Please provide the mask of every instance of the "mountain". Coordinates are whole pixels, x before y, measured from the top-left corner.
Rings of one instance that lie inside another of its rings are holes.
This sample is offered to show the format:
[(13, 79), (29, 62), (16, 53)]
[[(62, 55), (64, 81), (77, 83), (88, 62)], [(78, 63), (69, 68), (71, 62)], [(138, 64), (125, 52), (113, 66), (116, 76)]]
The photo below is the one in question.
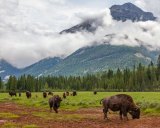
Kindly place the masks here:
[(62, 59), (58, 57), (53, 57), (55, 58), (46, 58), (38, 62), (23, 69), (19, 69), (13, 66), (9, 63), (6, 61), (2, 59), (1, 61), (0, 59), (0, 76), (3, 80), (8, 78), (8, 76), (13, 75), (17, 76), (17, 77), (25, 74), (29, 75), (28, 74), (36, 76), (40, 76), (42, 75), (48, 70), (62, 61)]
[(15, 75), (20, 72), (19, 71), (16, 67), (13, 66), (5, 60), (4, 59), (0, 59), (0, 76), (3, 80), (4, 79), (11, 75)]
[(108, 44), (103, 44), (89, 47), (85, 47), (78, 50), (71, 55), (66, 58), (60, 63), (49, 70), (44, 74), (47, 75), (67, 75), (65, 76), (74, 75), (84, 75), (88, 73), (93, 73), (107, 70), (108, 68), (115, 70), (119, 67), (121, 69), (123, 69), (127, 67), (129, 68), (133, 68), (133, 65), (139, 65), (137, 64), (141, 63), (144, 65), (148, 65), (151, 61), (156, 62), (159, 52), (157, 51), (150, 51), (143, 46), (139, 47), (131, 47), (122, 45), (120, 46), (115, 46)]
[(152, 21), (156, 20), (156, 16), (155, 18), (154, 15), (150, 12), (146, 12), (141, 9), (133, 4), (131, 3), (126, 3), (122, 5), (114, 5), (110, 8), (111, 14), (113, 18), (114, 19), (118, 21), (123, 21), (123, 22), (127, 20), (130, 20), (134, 22), (137, 21), (147, 21), (151, 20)]
[(68, 29), (61, 31), (60, 34), (69, 33), (74, 33), (82, 31), (91, 32), (92, 33), (96, 31), (98, 25), (102, 24), (103, 23), (99, 23), (97, 19), (92, 19), (85, 21)]
[[(64, 59), (58, 58), (59, 57), (51, 58), (47, 58), (40, 61), (34, 64), (23, 69), (18, 69), (10, 64), (4, 60), (0, 60), (0, 77), (4, 78), (10, 75), (14, 75), (19, 76), (24, 74), (28, 74), (36, 76), (47, 75), (67, 75), (65, 76), (74, 75), (84, 75), (88, 73), (93, 73), (97, 72), (104, 71), (110, 68), (111, 69), (116, 70), (118, 67), (122, 69), (127, 68), (125, 67), (131, 68), (135, 65), (141, 63), (144, 65), (148, 65), (152, 60), (155, 64), (160, 51), (151, 51), (145, 48), (149, 46), (132, 47), (121, 45), (117, 46), (111, 45), (108, 43), (117, 36), (114, 33), (112, 34), (108, 34), (104, 37), (108, 39), (108, 42), (104, 42), (104, 44), (87, 47), (82, 48), (76, 51)], [(142, 10), (136, 6), (131, 3), (127, 3), (122, 5), (115, 5), (110, 8), (111, 14), (114, 20), (121, 21), (125, 22), (127, 20), (131, 20), (132, 22), (145, 21), (151, 20), (152, 21), (157, 19), (151, 12), (146, 12)], [(78, 32), (83, 31), (94, 33), (98, 27), (103, 25), (102, 20), (98, 18), (94, 19), (89, 19), (69, 29), (64, 30), (59, 34), (68, 33), (74, 33)], [(138, 38), (134, 40), (139, 44), (141, 44), (141, 42)], [(128, 40), (128, 35), (124, 35), (124, 39)], [(143, 32), (146, 32), (145, 28)]]
[(68, 29), (64, 30), (61, 32), (60, 33), (60, 34), (69, 33), (74, 33), (82, 31), (85, 31), (93, 33), (95, 30), (96, 32), (97, 27), (98, 26), (94, 24), (96, 23), (95, 20), (88, 20), (86, 21), (85, 21), (79, 24)]
[[(156, 51), (151, 51), (146, 48), (146, 46), (134, 47), (127, 46), (123, 45), (117, 46), (111, 45), (107, 43), (104, 43), (104, 44), (87, 47), (84, 47), (76, 51), (72, 54), (64, 59), (58, 58), (59, 57), (51, 58), (47, 58), (40, 61), (30, 66), (23, 69), (18, 69), (13, 66), (6, 61), (4, 60), (0, 60), (0, 77), (4, 78), (10, 75), (14, 75), (19, 76), (24, 74), (28, 74), (36, 76), (49, 75), (55, 75), (57, 76), (62, 75), (66, 76), (75, 75), (85, 75), (88, 73), (94, 73), (107, 70), (110, 69), (116, 70), (118, 68), (123, 69), (127, 67), (129, 68), (133, 68), (133, 65), (137, 65), (140, 63), (144, 64), (142, 65), (148, 65), (152, 60), (155, 64), (156, 62), (160, 51), (154, 50)], [(109, 36), (111, 35), (106, 35)]]
[[(111, 16), (112, 16), (114, 20), (121, 21), (126, 22), (124, 21), (131, 20), (133, 22), (144, 21), (142, 22), (148, 21), (152, 21), (156, 20), (156, 17), (150, 12), (146, 12), (141, 9), (133, 4), (131, 3), (126, 3), (122, 5), (114, 5), (110, 8)], [(95, 32), (98, 27), (98, 26), (102, 26), (102, 21), (101, 21), (97, 18), (93, 19), (89, 19), (85, 21), (83, 21), (83, 22), (68, 29), (61, 31), (60, 34), (69, 33), (74, 33), (82, 31), (92, 32), (91, 33)]]
[(49, 69), (56, 65), (62, 61), (62, 59), (58, 57), (53, 57), (55, 58), (46, 58), (36, 63), (21, 70), (18, 76), (24, 74), (28, 74), (36, 76), (41, 76), (42, 75)]

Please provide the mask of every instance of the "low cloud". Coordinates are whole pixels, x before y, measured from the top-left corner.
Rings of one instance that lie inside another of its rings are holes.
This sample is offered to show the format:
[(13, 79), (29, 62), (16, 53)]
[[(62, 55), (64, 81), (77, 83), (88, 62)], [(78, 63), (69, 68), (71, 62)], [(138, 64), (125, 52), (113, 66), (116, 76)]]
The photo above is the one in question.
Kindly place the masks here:
[[(118, 22), (113, 20), (111, 16), (108, 8), (100, 10), (97, 9), (93, 10), (91, 8), (73, 7), (75, 6), (67, 2), (66, 4), (67, 0), (27, 0), (0, 0), (0, 43), (1, 47), (0, 52), (0, 58), (3, 58), (10, 62), (14, 65), (18, 67), (24, 67), (34, 63), (35, 62), (47, 57), (52, 57), (56, 56), (65, 57), (69, 55), (78, 49), (85, 46), (90, 46), (94, 44), (98, 44), (102, 43), (107, 42), (114, 45), (121, 45), (123, 44), (131, 46), (135, 46), (143, 44), (151, 46), (154, 48), (160, 48), (160, 43), (158, 42), (160, 39), (159, 35), (160, 31), (160, 21), (154, 22), (153, 21), (133, 23), (129, 21), (125, 22)], [(89, 19), (98, 19), (95, 21), (98, 26), (96, 33), (89, 33), (84, 31), (73, 34), (58, 34), (60, 31), (82, 22)], [(152, 8), (147, 7), (144, 3), (140, 3), (136, 0), (136, 4), (144, 8), (148, 11), (152, 10)], [(154, 8), (155, 14), (160, 14)], [(112, 36), (105, 36), (112, 33)]]
[(150, 11), (154, 13), (156, 17), (159, 17), (160, 19), (160, 10), (159, 6), (160, 4), (160, 0), (135, 0), (135, 4), (143, 9), (147, 11)]

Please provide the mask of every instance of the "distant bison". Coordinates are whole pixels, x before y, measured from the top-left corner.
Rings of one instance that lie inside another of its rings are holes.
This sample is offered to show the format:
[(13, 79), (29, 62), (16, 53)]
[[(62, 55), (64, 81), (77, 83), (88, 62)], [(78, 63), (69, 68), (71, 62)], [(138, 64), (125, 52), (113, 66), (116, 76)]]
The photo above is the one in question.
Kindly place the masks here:
[(127, 113), (130, 113), (133, 119), (139, 119), (140, 117), (140, 108), (137, 107), (133, 101), (132, 97), (128, 95), (124, 94), (117, 94), (119, 95), (112, 96), (108, 98), (106, 98), (100, 101), (103, 102), (103, 107), (104, 107), (103, 111), (104, 115), (104, 119), (107, 118), (108, 120), (107, 113), (109, 109), (113, 111), (120, 111), (120, 118), (122, 121), (122, 118), (123, 120), (122, 115), (128, 120)]
[(12, 97), (13, 96), (17, 96), (17, 95), (15, 91), (9, 91), (9, 95)]
[(69, 96), (69, 92), (67, 90), (66, 95), (67, 96)]
[(64, 91), (63, 96), (63, 98), (66, 99), (66, 93)]
[(43, 97), (46, 98), (47, 96), (47, 92), (43, 92)]
[(97, 91), (94, 91), (93, 94), (96, 95), (97, 93)]
[(48, 92), (48, 96), (49, 95), (53, 96), (53, 92)]
[(26, 96), (28, 99), (31, 98), (31, 92), (30, 91), (26, 91)]
[(21, 92), (19, 92), (19, 97), (21, 97)]
[(62, 101), (61, 97), (60, 97), (57, 95), (54, 96), (49, 99), (50, 112), (51, 110), (52, 112), (52, 107), (56, 113), (58, 113), (58, 109), (60, 106), (61, 101)]
[(77, 94), (77, 92), (75, 91), (73, 91), (73, 96), (76, 96)]

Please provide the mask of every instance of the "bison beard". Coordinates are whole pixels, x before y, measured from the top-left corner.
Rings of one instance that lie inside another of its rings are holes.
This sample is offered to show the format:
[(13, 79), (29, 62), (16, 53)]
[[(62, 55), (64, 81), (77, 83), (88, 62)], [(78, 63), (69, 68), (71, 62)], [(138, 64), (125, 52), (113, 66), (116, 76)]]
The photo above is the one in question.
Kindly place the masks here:
[(122, 121), (122, 118), (123, 120), (122, 115), (128, 120), (127, 113), (130, 113), (133, 119), (139, 119), (140, 117), (140, 109), (135, 105), (131, 96), (124, 94), (117, 94), (119, 95), (112, 96), (108, 98), (101, 100), (103, 103), (103, 107), (104, 107), (103, 111), (104, 115), (104, 119), (107, 118), (108, 120), (107, 114), (109, 109), (113, 111), (119, 111), (120, 118)]

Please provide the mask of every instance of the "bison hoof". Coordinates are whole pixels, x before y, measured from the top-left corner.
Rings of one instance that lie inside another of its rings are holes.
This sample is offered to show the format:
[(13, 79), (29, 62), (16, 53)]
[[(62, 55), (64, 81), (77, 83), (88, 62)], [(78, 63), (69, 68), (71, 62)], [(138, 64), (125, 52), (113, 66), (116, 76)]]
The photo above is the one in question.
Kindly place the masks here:
[(127, 121), (129, 120), (128, 117), (125, 117), (124, 120)]

